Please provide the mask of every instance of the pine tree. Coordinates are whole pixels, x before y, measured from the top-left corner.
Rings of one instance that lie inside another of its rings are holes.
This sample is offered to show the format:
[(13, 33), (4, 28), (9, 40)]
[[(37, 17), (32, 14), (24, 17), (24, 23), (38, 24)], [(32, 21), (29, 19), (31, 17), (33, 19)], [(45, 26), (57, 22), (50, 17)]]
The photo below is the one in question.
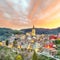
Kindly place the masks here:
[(16, 56), (15, 60), (23, 60), (22, 56), (20, 54)]
[(9, 42), (10, 41), (6, 40), (6, 44), (8, 47)]
[(32, 59), (33, 60), (38, 60), (36, 52), (34, 50), (34, 53)]

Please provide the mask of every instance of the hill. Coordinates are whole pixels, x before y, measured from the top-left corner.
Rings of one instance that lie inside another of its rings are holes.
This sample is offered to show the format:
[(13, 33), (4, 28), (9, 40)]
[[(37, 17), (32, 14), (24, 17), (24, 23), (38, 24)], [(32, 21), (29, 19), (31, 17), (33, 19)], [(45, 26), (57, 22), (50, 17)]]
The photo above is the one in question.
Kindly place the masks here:
[(8, 28), (0, 28), (0, 40), (4, 40), (8, 38), (8, 37), (12, 35), (13, 30)]
[[(56, 34), (60, 33), (60, 27), (58, 28), (53, 29), (49, 29), (39, 28), (35, 28), (36, 32), (36, 34)], [(21, 31), (25, 32), (23, 33), (30, 32), (32, 31), (32, 28), (28, 29), (22, 29)]]
[[(13, 34), (26, 34), (26, 32), (31, 32), (32, 30), (32, 28), (26, 29), (17, 30), (13, 30), (9, 28), (0, 28), (0, 42), (2, 40), (6, 40), (8, 38)], [(36, 34), (56, 34), (60, 33), (60, 26), (59, 28), (51, 29), (38, 28), (35, 28), (36, 32)]]

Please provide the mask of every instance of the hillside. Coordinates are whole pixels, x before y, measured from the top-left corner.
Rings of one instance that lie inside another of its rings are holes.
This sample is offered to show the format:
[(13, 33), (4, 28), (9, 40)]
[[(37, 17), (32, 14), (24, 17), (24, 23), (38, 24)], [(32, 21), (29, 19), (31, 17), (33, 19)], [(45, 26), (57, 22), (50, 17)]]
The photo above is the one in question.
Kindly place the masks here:
[[(39, 28), (35, 28), (36, 32), (36, 34), (56, 34), (60, 33), (60, 27), (58, 28), (53, 29), (49, 29)], [(22, 29), (21, 31), (25, 32), (23, 33), (30, 32), (32, 31), (32, 28), (28, 29)]]
[[(26, 29), (17, 30), (13, 30), (8, 28), (0, 28), (0, 42), (2, 40), (6, 40), (8, 38), (13, 34), (23, 34), (21, 33), (25, 34), (27, 32), (31, 32), (32, 30), (32, 28)], [(60, 28), (50, 29), (39, 28), (35, 28), (36, 32), (36, 34), (56, 34), (60, 33)]]

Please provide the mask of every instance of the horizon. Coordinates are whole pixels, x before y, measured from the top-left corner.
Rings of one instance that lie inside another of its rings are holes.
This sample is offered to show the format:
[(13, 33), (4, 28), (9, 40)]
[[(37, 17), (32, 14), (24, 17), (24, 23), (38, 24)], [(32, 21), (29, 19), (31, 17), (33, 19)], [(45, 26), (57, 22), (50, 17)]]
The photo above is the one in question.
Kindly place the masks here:
[[(29, 29), (30, 29), (34, 28), (32, 27), (27, 28), (15, 29), (4, 27), (0, 27), (0, 28), (4, 28), (8, 29), (17, 30)], [(50, 29), (48, 30), (52, 29), (50, 30), (55, 29), (60, 28), (60, 27), (52, 28), (45, 28), (35, 27), (35, 29)]]

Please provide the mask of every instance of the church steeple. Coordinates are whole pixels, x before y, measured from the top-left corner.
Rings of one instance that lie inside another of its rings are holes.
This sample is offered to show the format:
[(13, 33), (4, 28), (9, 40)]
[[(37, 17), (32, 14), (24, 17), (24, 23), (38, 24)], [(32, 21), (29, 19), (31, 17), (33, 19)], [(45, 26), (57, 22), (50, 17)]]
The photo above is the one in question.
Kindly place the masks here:
[(35, 28), (33, 24), (33, 30)]
[(32, 36), (36, 36), (36, 33), (34, 25), (33, 24), (32, 32)]

